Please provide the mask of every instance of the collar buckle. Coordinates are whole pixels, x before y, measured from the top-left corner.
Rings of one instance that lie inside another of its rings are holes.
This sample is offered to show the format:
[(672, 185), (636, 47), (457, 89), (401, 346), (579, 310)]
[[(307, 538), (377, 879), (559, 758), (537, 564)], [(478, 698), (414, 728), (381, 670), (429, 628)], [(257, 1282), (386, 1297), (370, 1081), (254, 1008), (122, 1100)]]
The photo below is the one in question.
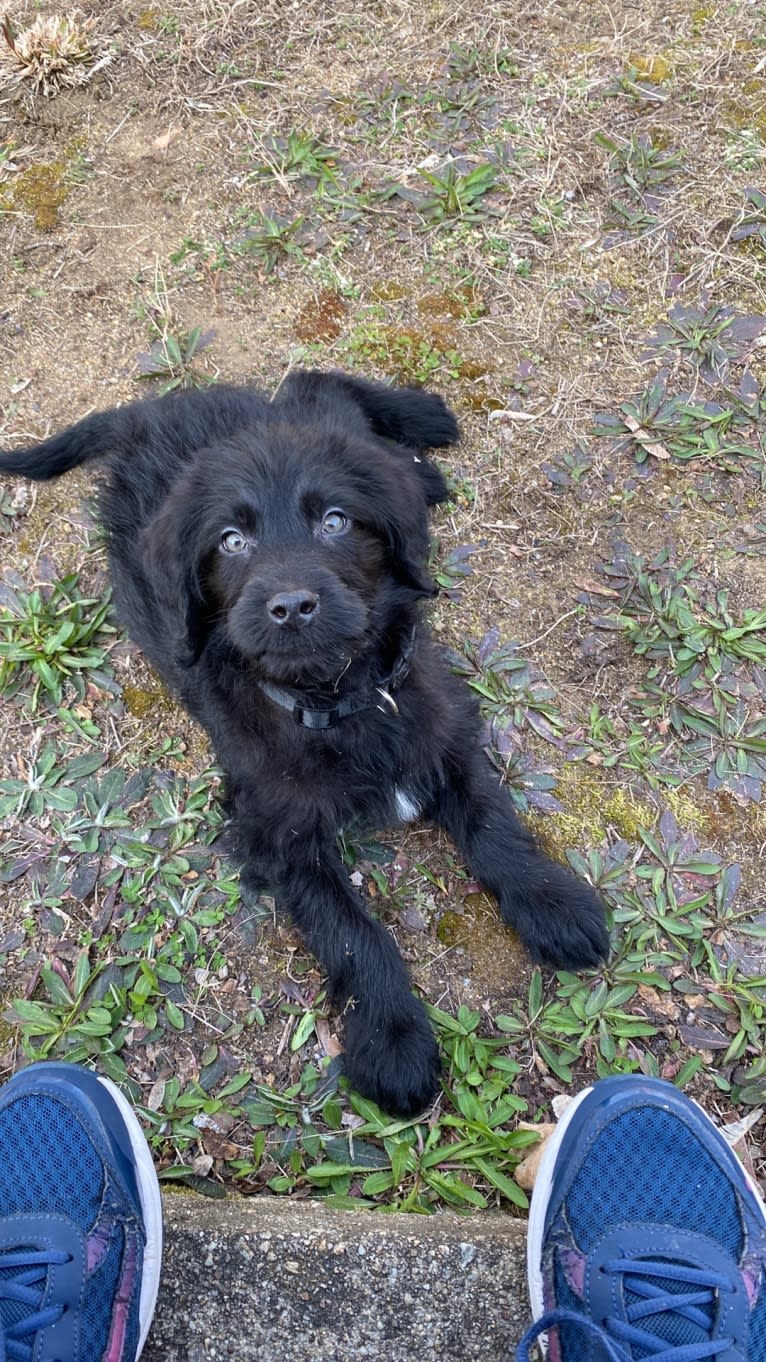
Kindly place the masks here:
[(342, 715), (337, 708), (329, 710), (315, 710), (296, 703), (292, 710), (293, 718), (296, 724), (313, 730), (322, 731), (335, 726)]
[[(381, 713), (398, 716), (400, 711), (392, 693), (400, 688), (408, 676), (415, 639), (415, 629), (402, 646), (398, 657), (388, 677), (360, 694), (339, 699), (335, 705), (327, 709), (313, 708), (289, 692), (265, 680), (256, 679), (256, 685), (276, 704), (291, 714), (296, 725), (315, 731), (324, 731), (336, 726), (342, 719), (375, 708)], [(380, 697), (380, 703), (376, 703), (376, 697)]]

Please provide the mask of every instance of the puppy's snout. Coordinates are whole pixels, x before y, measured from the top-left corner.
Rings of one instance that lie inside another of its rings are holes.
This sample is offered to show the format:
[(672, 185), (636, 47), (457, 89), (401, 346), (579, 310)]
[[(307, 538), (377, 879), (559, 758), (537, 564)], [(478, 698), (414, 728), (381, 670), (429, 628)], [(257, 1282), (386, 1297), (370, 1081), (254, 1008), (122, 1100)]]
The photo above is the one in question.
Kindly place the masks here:
[(319, 611), (319, 597), (316, 593), (303, 589), (276, 593), (267, 601), (266, 608), (269, 616), (275, 625), (301, 628), (310, 624)]

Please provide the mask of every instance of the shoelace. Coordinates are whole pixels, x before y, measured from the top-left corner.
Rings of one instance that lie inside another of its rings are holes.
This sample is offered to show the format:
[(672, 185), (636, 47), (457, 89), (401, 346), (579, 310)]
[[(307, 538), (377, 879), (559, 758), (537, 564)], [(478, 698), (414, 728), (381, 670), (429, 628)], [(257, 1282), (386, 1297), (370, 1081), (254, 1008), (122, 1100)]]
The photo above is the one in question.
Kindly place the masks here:
[[(43, 1252), (23, 1251), (0, 1254), (0, 1268), (3, 1274), (0, 1278), (0, 1348), (4, 1342), (4, 1356), (11, 1362), (31, 1362), (35, 1333), (57, 1322), (64, 1313), (64, 1305), (51, 1305), (42, 1307), (48, 1270), (49, 1266), (65, 1264), (70, 1256), (64, 1252), (51, 1250)], [(23, 1317), (10, 1324), (3, 1324), (2, 1302), (12, 1302), (27, 1309)], [(7, 1270), (13, 1270), (14, 1276), (5, 1276)]]
[[(730, 1293), (731, 1283), (724, 1277), (711, 1271), (706, 1272), (676, 1264), (643, 1260), (615, 1259), (604, 1264), (603, 1271), (623, 1275), (626, 1290), (642, 1298), (626, 1308), (624, 1319), (609, 1316), (602, 1324), (577, 1311), (560, 1308), (549, 1311), (527, 1330), (518, 1347), (515, 1362), (530, 1362), (529, 1348), (540, 1335), (561, 1324), (578, 1327), (600, 1343), (609, 1362), (634, 1362), (634, 1348), (643, 1350), (653, 1362), (699, 1362), (722, 1355), (732, 1344), (732, 1338), (709, 1339), (682, 1345), (670, 1345), (658, 1335), (638, 1326), (638, 1322), (663, 1313), (676, 1313), (709, 1333), (710, 1317), (701, 1307), (714, 1305), (716, 1292)], [(655, 1279), (688, 1285), (689, 1291), (676, 1293), (664, 1290)]]

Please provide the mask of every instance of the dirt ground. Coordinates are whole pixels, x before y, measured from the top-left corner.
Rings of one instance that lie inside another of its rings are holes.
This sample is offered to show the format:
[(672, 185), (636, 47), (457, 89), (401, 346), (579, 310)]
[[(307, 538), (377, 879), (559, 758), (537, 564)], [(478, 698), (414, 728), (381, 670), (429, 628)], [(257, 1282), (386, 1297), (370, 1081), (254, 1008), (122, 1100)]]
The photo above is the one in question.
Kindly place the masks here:
[[(94, 7), (84, 54), (42, 85), (0, 33), (0, 442), (17, 445), (166, 384), (236, 381), (275, 387), (293, 364), (341, 367), (440, 389), (458, 413), (464, 439), (447, 460), (453, 499), (435, 519), (435, 567), (443, 589), (432, 624), (486, 702), (498, 764), (545, 844), (600, 879), (615, 919), (616, 962), (594, 980), (546, 979), (540, 1003), (531, 966), (446, 845), (425, 828), (347, 850), (350, 868), (392, 930), (426, 998), (452, 1017), (462, 1005), (479, 1013), (477, 1034), (502, 1038), (497, 1017), (516, 1017), (507, 1048), (529, 1116), (544, 1114), (554, 1093), (601, 1072), (634, 1067), (684, 1079), (720, 1120), (751, 1114), (766, 1097), (762, 1025), (765, 983), (761, 718), (766, 691), (764, 450), (766, 295), (766, 21), (756, 3), (460, 3), (355, 3), (123, 2)], [(106, 661), (56, 702), (9, 683), (0, 711), (4, 825), (0, 922), (0, 1068), (10, 1071), (41, 1043), (55, 1053), (110, 1055), (144, 1109), (160, 1163), (220, 1184), (238, 1171), (251, 1188), (305, 1192), (315, 1149), (250, 1152), (258, 1120), (229, 1114), (221, 1082), (290, 1095), (279, 1110), (282, 1129), (340, 1043), (313, 963), (267, 902), (242, 906), (224, 846), (206, 743), (119, 633), (106, 639)], [(99, 597), (108, 585), (84, 474), (32, 490), (9, 479), (1, 494), (4, 598), (76, 572), (80, 597)], [(56, 6), (18, 2), (7, 13), (16, 36)], [(88, 755), (100, 763), (54, 780), (34, 765), (49, 748), (62, 769)], [(90, 1022), (86, 1013), (120, 994), (123, 1011)], [(200, 1088), (219, 1097), (214, 1114), (192, 1100)], [(142, 951), (160, 972), (129, 972)], [(699, 639), (714, 616), (719, 644)]]

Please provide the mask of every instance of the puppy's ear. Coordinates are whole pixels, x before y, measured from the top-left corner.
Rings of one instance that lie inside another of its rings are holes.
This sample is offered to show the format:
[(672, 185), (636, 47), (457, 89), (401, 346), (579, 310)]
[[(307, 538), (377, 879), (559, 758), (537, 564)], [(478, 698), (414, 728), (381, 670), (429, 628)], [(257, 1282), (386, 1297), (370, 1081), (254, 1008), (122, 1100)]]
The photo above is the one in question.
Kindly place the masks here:
[(190, 511), (189, 491), (182, 481), (170, 493), (154, 518), (142, 532), (142, 556), (144, 569), (154, 595), (173, 611), (179, 621), (177, 661), (184, 668), (191, 667), (200, 658), (207, 636), (207, 614), (198, 561), (197, 536)]
[(447, 486), (439, 470), (422, 456), (422, 451), (431, 448), (444, 448), (459, 441), (459, 429), (455, 416), (440, 396), (415, 387), (394, 388), (337, 371), (297, 370), (290, 374), (280, 390), (277, 400), (296, 400), (316, 406), (319, 414), (338, 420), (338, 401), (353, 404), (368, 428), (377, 436), (403, 447), (400, 454), (412, 459), (424, 489), (428, 504), (434, 504), (447, 498)]
[(420, 597), (435, 597), (438, 592), (438, 586), (430, 576), (427, 567), (427, 555), (422, 553), (409, 537), (401, 532), (400, 526), (392, 524), (389, 530), (389, 543), (391, 547), (396, 579), (411, 592)]
[(368, 521), (387, 542), (393, 578), (403, 587), (418, 596), (434, 596), (438, 589), (427, 572), (430, 540), (426, 499), (423, 488), (413, 467), (402, 466), (399, 454), (384, 448), (378, 461), (370, 459), (359, 468), (359, 495)]

